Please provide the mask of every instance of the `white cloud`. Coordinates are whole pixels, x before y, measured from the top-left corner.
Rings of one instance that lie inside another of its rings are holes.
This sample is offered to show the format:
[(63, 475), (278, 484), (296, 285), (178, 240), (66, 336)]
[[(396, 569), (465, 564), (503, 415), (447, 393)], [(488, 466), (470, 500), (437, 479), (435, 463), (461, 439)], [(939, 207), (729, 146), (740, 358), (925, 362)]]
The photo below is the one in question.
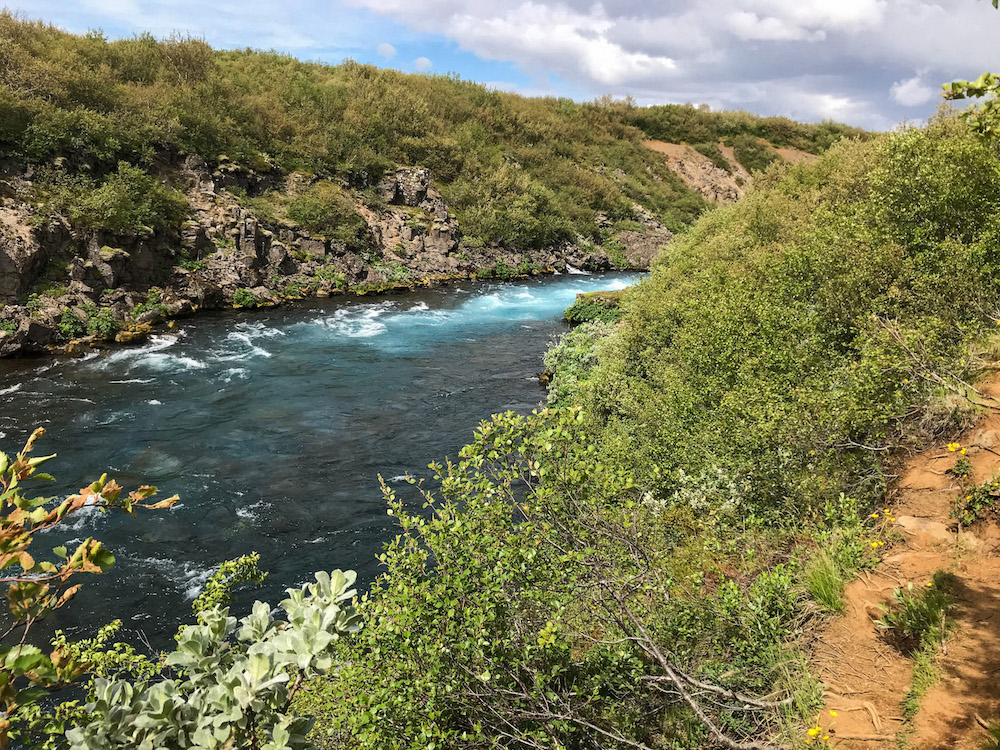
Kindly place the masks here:
[(769, 17), (797, 27), (803, 30), (812, 29), (857, 31), (877, 27), (884, 17), (888, 4), (888, 0), (790, 0), (760, 0), (756, 2), (744, 0), (743, 4), (758, 8), (765, 13), (770, 13)]
[(416, 70), (420, 72), (424, 72), (429, 70), (432, 66), (432, 61), (425, 57), (418, 57), (413, 61), (413, 65)]
[(815, 31), (809, 31), (801, 26), (776, 17), (760, 17), (755, 13), (747, 11), (738, 11), (729, 15), (726, 20), (727, 25), (739, 37), (746, 40), (760, 40), (769, 41), (809, 39), (815, 41), (820, 41), (825, 38), (825, 32), (821, 30)]
[(387, 60), (391, 59), (396, 56), (397, 50), (393, 45), (384, 42), (379, 44), (376, 50), (379, 56)]
[(893, 101), (905, 107), (910, 107), (922, 105), (934, 99), (937, 92), (925, 83), (921, 75), (895, 82), (890, 89), (890, 95)]
[(359, 4), (388, 15), (422, 31), (445, 35), (458, 41), (461, 47), (489, 60), (514, 60), (530, 75), (542, 68), (572, 80), (589, 80), (606, 87), (626, 85), (632, 82), (673, 73), (677, 66), (670, 57), (630, 50), (607, 35), (616, 25), (599, 4), (582, 13), (566, 6), (531, 0), (486, 2), (479, 0), (417, 0), (405, 3), (401, 0), (355, 0)]
[[(906, 117), (930, 115), (937, 83), (954, 78), (969, 78), (994, 64), (995, 39), (1000, 29), (1000, 14), (987, 4), (964, 0), (728, 0), (675, 0), (651, 3), (641, 0), (344, 0), (390, 18), (412, 30), (446, 37), (483, 59), (514, 62), (534, 81), (551, 74), (591, 95), (633, 95), (645, 103), (677, 101), (708, 102), (717, 107), (745, 106), (763, 114), (791, 114), (810, 121), (834, 117), (865, 127), (886, 127)], [(927, 70), (921, 81), (908, 81), (914, 70)], [(884, 93), (895, 85), (891, 98)]]

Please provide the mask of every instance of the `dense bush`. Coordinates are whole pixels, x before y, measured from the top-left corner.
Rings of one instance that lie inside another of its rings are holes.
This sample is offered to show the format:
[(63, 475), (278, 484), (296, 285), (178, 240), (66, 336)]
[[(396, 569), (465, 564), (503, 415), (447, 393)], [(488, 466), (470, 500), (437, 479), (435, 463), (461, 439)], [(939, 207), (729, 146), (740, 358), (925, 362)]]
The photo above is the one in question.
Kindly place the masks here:
[(294, 222), (307, 231), (331, 239), (351, 250), (361, 250), (370, 246), (367, 225), (356, 209), (354, 202), (341, 187), (328, 180), (318, 180), (296, 194), (290, 194), (281, 190), (269, 191), (258, 197), (249, 199), (248, 203), (259, 216), (272, 223), (281, 223), (286, 220)]
[(748, 135), (739, 135), (726, 139), (726, 144), (733, 147), (735, 157), (748, 171), (753, 172), (763, 171), (771, 164), (781, 159), (776, 152), (757, 137)]
[(746, 495), (757, 512), (803, 514), (845, 491), (863, 499), (875, 497), (883, 483), (880, 459), (945, 393), (968, 393), (962, 382), (976, 367), (967, 346), (995, 322), (1000, 301), (996, 236), (1000, 230), (1000, 161), (960, 121), (945, 118), (922, 130), (908, 129), (872, 141), (839, 143), (816, 164), (772, 170), (740, 204), (713, 212), (669, 249), (652, 276), (628, 297), (624, 327), (601, 347), (600, 363), (581, 399), (595, 422), (605, 455), (650, 477), (655, 466), (660, 494), (674, 493), (681, 474), (697, 476), (714, 466), (748, 488)]
[(75, 227), (91, 230), (100, 229), (124, 236), (176, 231), (187, 216), (189, 209), (187, 201), (180, 192), (164, 184), (141, 168), (120, 161), (115, 171), (100, 180), (58, 169), (44, 171), (34, 190), (34, 198), (39, 209), (48, 212), (54, 210), (66, 215)]
[(816, 154), (823, 152), (839, 139), (869, 135), (859, 129), (830, 121), (819, 124), (801, 124), (782, 117), (759, 117), (746, 112), (736, 111), (714, 112), (707, 106), (694, 106), (690, 104), (666, 104), (634, 109), (629, 112), (628, 121), (638, 127), (650, 138), (663, 141), (714, 144), (725, 139), (743, 136), (762, 138), (779, 147), (788, 146)]
[(577, 298), (571, 306), (564, 311), (564, 319), (572, 325), (588, 322), (597, 321), (608, 323), (618, 322), (622, 316), (620, 305), (623, 297), (623, 291), (614, 291), (610, 292), (595, 292), (579, 294)]
[[(366, 625), (357, 638), (342, 643), (340, 669), (299, 696), (302, 709), (319, 716), (313, 739), (324, 747), (395, 749), (505, 747), (618, 747), (680, 743), (704, 744), (709, 735), (744, 738), (779, 725), (779, 704), (763, 700), (752, 712), (739, 691), (784, 693), (791, 686), (781, 677), (781, 640), (798, 614), (791, 568), (762, 569), (771, 560), (766, 541), (755, 546), (762, 556), (754, 564), (740, 558), (743, 545), (765, 536), (751, 518), (739, 532), (719, 528), (717, 516), (652, 503), (627, 473), (602, 464), (586, 436), (581, 413), (565, 409), (521, 417), (507, 413), (482, 424), (456, 463), (438, 467), (440, 492), (422, 492), (423, 511), (385, 491), (401, 532), (380, 557), (386, 571), (357, 605)], [(722, 708), (702, 696), (729, 695)]]

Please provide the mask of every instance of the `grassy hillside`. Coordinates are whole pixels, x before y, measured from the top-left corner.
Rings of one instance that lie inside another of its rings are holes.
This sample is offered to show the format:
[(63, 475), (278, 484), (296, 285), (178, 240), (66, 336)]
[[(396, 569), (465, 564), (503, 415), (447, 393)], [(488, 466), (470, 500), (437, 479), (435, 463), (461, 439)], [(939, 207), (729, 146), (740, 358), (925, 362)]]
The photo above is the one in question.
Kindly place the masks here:
[(453, 77), (404, 74), (349, 62), (335, 66), (305, 63), (280, 55), (250, 51), (216, 52), (198, 39), (175, 38), (159, 41), (147, 35), (111, 43), (98, 33), (76, 36), (0, 13), (0, 146), (8, 157), (25, 164), (58, 164), (69, 173), (83, 172), (99, 184), (123, 161), (149, 169), (177, 154), (196, 154), (213, 163), (222, 155), (260, 171), (274, 169), (336, 175), (354, 187), (366, 187), (397, 165), (428, 166), (459, 218), (469, 242), (538, 246), (597, 235), (596, 211), (615, 221), (634, 218), (633, 202), (647, 207), (670, 229), (679, 229), (703, 211), (704, 202), (641, 146), (643, 134), (694, 142), (708, 138), (702, 131), (724, 134), (750, 132), (818, 152), (850, 128), (839, 126), (808, 126), (739, 114), (739, 127), (728, 124), (733, 116), (690, 110), (696, 115), (664, 129), (663, 107), (639, 109), (619, 103), (578, 104), (566, 99), (530, 99), (494, 91)]

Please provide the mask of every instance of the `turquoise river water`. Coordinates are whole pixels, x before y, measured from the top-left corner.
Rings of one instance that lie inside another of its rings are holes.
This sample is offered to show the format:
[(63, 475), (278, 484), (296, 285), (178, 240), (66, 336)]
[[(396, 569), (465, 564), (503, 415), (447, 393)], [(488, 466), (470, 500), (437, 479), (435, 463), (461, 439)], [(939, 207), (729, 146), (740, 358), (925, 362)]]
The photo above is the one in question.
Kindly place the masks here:
[(86, 511), (36, 541), (32, 552), (94, 536), (116, 553), (116, 566), (105, 576), (82, 576), (83, 592), (45, 625), (82, 637), (113, 618), (123, 619), (127, 637), (141, 631), (153, 644), (164, 645), (180, 623), (190, 620), (190, 603), (219, 562), (256, 550), (271, 579), (253, 596), (277, 603), (287, 586), (302, 584), (317, 569), (354, 568), (364, 588), (379, 573), (374, 556), (395, 532), (378, 487), (379, 473), (393, 486), (408, 491), (402, 475), (428, 476), (427, 463), (458, 452), (480, 420), (502, 410), (531, 411), (545, 396), (536, 379), (545, 347), (566, 328), (560, 316), (578, 292), (625, 287), (634, 277), (613, 273), (605, 276), (569, 275), (498, 284), (459, 284), (379, 299), (330, 299), (266, 311), (209, 314), (184, 322), (140, 348), (120, 349), (80, 359), (0, 361), (0, 449), (13, 454), (36, 425), (48, 429), (37, 454), (59, 453), (46, 467), (59, 481), (38, 491), (59, 496), (83, 486), (106, 471), (128, 489), (147, 483), (159, 486), (161, 497), (179, 493), (181, 501), (172, 510), (142, 513), (138, 518)]

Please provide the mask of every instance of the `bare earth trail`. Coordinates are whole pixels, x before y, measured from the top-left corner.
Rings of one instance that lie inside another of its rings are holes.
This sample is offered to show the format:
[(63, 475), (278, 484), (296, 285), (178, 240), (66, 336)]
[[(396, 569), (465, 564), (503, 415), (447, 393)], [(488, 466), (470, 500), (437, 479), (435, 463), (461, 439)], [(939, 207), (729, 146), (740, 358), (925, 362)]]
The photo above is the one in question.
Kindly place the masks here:
[[(888, 550), (877, 569), (848, 584), (845, 590), (846, 614), (826, 625), (813, 647), (813, 667), (825, 686), (825, 706), (818, 721), (829, 744), (844, 750), (887, 750), (905, 746), (922, 750), (979, 749), (987, 736), (976, 722), (977, 715), (988, 720), (1000, 717), (1000, 527), (994, 521), (978, 522), (972, 529), (959, 531), (948, 513), (963, 489), (948, 471), (959, 456), (938, 444), (906, 461), (886, 506), (904, 540)], [(909, 584), (923, 588), (938, 569), (953, 573), (957, 580), (953, 630), (936, 663), (942, 678), (923, 698), (911, 726), (903, 720), (901, 704), (910, 688), (914, 662), (883, 641), (874, 623), (895, 588)], [(977, 484), (1000, 474), (1000, 412), (994, 411), (959, 438), (975, 471), (972, 480)], [(983, 386), (984, 395), (1000, 399), (1000, 378)]]

